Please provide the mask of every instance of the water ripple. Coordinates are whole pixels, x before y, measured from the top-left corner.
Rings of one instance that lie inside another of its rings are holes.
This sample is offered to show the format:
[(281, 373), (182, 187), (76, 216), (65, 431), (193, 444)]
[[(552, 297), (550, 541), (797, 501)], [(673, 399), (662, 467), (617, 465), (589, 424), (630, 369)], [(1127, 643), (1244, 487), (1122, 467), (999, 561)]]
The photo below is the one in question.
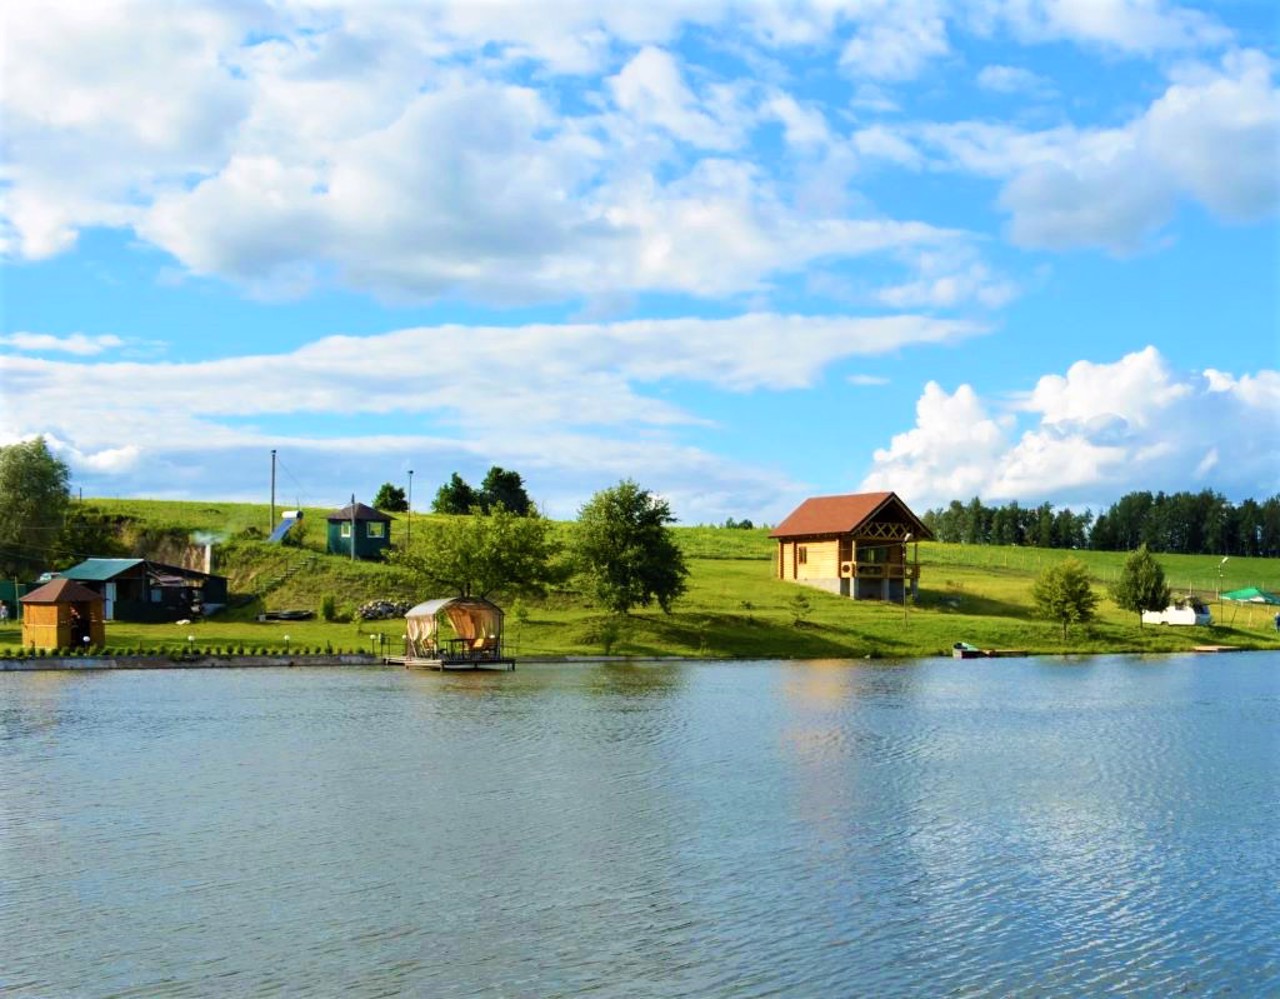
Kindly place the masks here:
[(443, 676), (394, 670), (185, 671), (73, 676), (0, 675), (0, 995), (162, 997), (255, 995), (596, 997), (1238, 995), (1280, 994), (1280, 893), (1273, 875), (1280, 857), (1280, 657), (1259, 654), (1206, 665), (1204, 658), (877, 665), (772, 663), (537, 666), (502, 676)]

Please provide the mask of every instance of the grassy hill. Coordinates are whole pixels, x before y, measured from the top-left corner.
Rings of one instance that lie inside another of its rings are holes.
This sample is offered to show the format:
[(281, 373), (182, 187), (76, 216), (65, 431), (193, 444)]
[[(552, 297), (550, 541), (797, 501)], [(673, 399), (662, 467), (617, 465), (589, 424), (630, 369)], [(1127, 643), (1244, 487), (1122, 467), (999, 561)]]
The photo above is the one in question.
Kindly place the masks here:
[[(688, 527), (674, 529), (691, 569), (688, 593), (668, 616), (655, 609), (616, 619), (596, 608), (570, 587), (541, 599), (507, 599), (509, 645), (519, 656), (614, 655), (767, 658), (911, 657), (944, 654), (955, 641), (1041, 653), (1122, 651), (1172, 652), (1211, 642), (1253, 648), (1280, 648), (1268, 609), (1218, 605), (1214, 593), (1252, 584), (1280, 591), (1280, 560), (1232, 558), (1218, 576), (1219, 559), (1209, 556), (1158, 556), (1177, 593), (1193, 591), (1210, 602), (1218, 624), (1211, 628), (1139, 627), (1135, 616), (1120, 611), (1104, 594), (1122, 567), (1124, 554), (922, 543), (921, 595), (909, 606), (846, 599), (772, 578), (774, 546), (764, 530)], [(359, 604), (376, 599), (415, 601), (445, 594), (428, 593), (403, 569), (324, 554), (326, 510), (307, 510), (301, 547), (272, 546), (251, 537), (269, 530), (267, 505), (126, 500), (94, 501), (96, 506), (121, 519), (135, 539), (189, 537), (218, 539), (216, 570), (228, 576), (242, 606), (189, 626), (110, 623), (107, 638), (112, 647), (176, 647), (191, 638), (200, 646), (284, 649), (286, 634), (290, 648), (372, 649), (384, 636), (390, 650), (399, 649), (402, 621), (258, 623), (258, 611), (296, 608), (318, 611), (326, 596), (332, 596), (340, 616), (351, 616)], [(1058, 625), (1035, 619), (1029, 593), (1038, 572), (1074, 553), (1088, 566), (1102, 599), (1099, 621), (1087, 628), (1074, 628), (1064, 644)], [(21, 637), (13, 626), (0, 630), (0, 646), (16, 647)], [(407, 526), (402, 516), (393, 525), (393, 541), (404, 544)], [(417, 538), (431, 516), (414, 515)], [(572, 523), (556, 526), (563, 541), (571, 539)]]

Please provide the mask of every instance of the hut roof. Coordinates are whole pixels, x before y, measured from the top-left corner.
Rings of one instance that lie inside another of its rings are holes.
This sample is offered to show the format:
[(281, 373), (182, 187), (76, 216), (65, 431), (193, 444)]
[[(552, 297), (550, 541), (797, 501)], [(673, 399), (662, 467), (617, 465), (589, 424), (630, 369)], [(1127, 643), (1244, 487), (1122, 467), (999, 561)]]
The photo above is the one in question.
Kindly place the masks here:
[(90, 558), (62, 572), (63, 578), (84, 581), (106, 581), (114, 578), (122, 573), (143, 563), (143, 559), (129, 558)]
[(372, 521), (390, 522), (395, 518), (362, 503), (355, 503), (354, 508), (354, 517), (352, 504), (347, 505), (340, 509), (328, 515), (327, 520), (331, 522), (356, 520), (361, 522)]
[(102, 582), (111, 580), (131, 569), (144, 565), (146, 574), (157, 580), (210, 579), (211, 575), (198, 570), (135, 558), (90, 558), (60, 573), (61, 577), (86, 582)]
[(19, 599), (24, 604), (46, 604), (100, 602), (104, 599), (101, 595), (75, 581), (65, 578), (58, 578), (34, 590)]
[(911, 526), (917, 540), (933, 540), (933, 535), (894, 492), (872, 492), (808, 498), (769, 534), (775, 538), (830, 535), (854, 533), (862, 526), (890, 507), (896, 506), (900, 514)]

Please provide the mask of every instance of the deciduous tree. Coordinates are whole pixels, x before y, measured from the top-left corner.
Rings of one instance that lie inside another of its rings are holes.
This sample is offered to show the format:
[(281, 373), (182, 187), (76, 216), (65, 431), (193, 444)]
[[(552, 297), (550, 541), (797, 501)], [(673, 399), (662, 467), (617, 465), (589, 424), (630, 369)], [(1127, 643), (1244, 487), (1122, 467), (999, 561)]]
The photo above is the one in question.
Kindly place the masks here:
[(476, 506), (470, 514), (426, 525), (424, 541), (411, 552), (400, 551), (393, 554), (391, 560), (415, 572), (437, 595), (540, 595), (560, 574), (555, 560), (560, 548), (552, 536), (550, 522), (536, 516), (518, 516), (499, 504), (487, 513)]
[(1086, 568), (1077, 558), (1069, 557), (1062, 562), (1048, 568), (1039, 576), (1032, 589), (1032, 597), (1038, 612), (1041, 616), (1061, 623), (1065, 642), (1069, 625), (1086, 623), (1093, 620), (1099, 598), (1093, 593)]
[(67, 465), (50, 452), (42, 436), (32, 440), (0, 448), (0, 570), (7, 576), (26, 576), (48, 567), (57, 552), (70, 497), (69, 485), (70, 475)]
[(669, 613), (673, 602), (685, 592), (688, 572), (682, 554), (667, 525), (676, 521), (667, 502), (628, 479), (614, 487), (598, 492), (580, 510), (574, 540), (574, 551), (577, 568), (588, 589), (599, 603), (615, 613), (625, 614), (636, 606), (648, 606), (656, 601), (663, 611)]
[(1147, 611), (1161, 611), (1168, 606), (1171, 593), (1162, 568), (1148, 550), (1146, 544), (1142, 544), (1127, 556), (1118, 579), (1110, 590), (1112, 598), (1120, 608), (1138, 614), (1140, 627), (1142, 627), (1142, 612)]

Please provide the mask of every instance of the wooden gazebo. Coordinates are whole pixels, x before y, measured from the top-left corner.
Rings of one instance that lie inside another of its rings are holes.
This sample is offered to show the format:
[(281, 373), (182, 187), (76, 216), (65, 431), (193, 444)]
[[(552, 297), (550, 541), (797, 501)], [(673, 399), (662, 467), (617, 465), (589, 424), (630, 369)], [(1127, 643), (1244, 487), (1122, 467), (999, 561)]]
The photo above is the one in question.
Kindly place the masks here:
[(23, 607), (22, 642), (24, 646), (45, 649), (83, 648), (87, 646), (102, 646), (105, 642), (104, 597), (80, 583), (64, 578), (58, 578), (19, 598)]
[[(406, 645), (403, 660), (406, 666), (418, 666), (442, 670), (465, 669), (515, 669), (515, 660), (503, 652), (503, 629), (504, 613), (497, 605), (481, 598), (459, 596), (430, 600), (417, 605), (406, 613)], [(454, 637), (446, 637), (440, 627), (446, 622)]]

